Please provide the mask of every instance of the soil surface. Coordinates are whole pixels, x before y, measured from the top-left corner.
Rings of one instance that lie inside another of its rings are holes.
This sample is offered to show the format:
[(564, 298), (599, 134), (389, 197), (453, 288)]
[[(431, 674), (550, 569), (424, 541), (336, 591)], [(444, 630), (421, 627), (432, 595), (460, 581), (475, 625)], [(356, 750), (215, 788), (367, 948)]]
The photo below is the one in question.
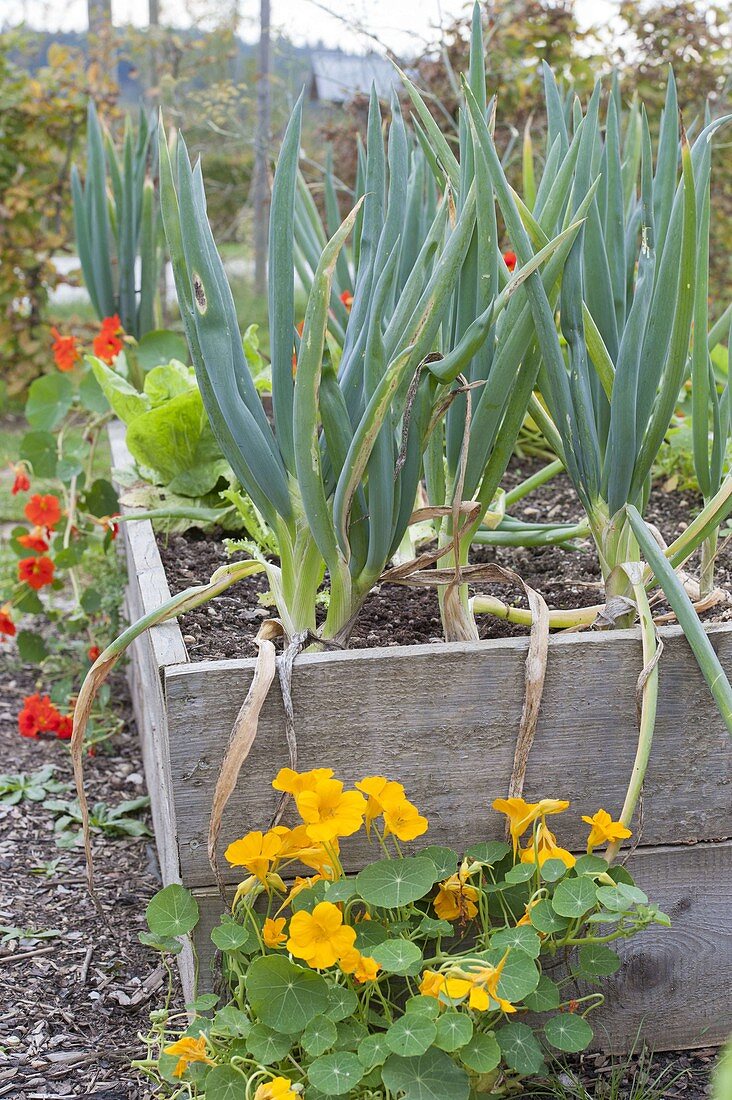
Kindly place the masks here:
[[(470, 562), (495, 562), (516, 571), (528, 584), (542, 593), (550, 608), (574, 608), (603, 602), (603, 585), (593, 541), (588, 539), (575, 544), (574, 550), (563, 547), (517, 548), (474, 548)], [(238, 584), (224, 595), (180, 618), (181, 628), (192, 660), (257, 656), (253, 642), (260, 620), (273, 612), (259, 601), (269, 587), (261, 573)], [(443, 641), (436, 591), (389, 584), (373, 589), (359, 615), (350, 640), (350, 648), (404, 645)], [(207, 580), (217, 567), (230, 560), (219, 534), (192, 529), (184, 534), (157, 536), (172, 594)], [(577, 522), (584, 517), (569, 479), (563, 473), (525, 498), (510, 510), (513, 517), (538, 522)], [(667, 492), (655, 487), (646, 515), (669, 543), (680, 534), (702, 505), (695, 493)], [(498, 638), (527, 634), (526, 628), (483, 614), (479, 618), (480, 638)], [(717, 559), (717, 585), (732, 592), (732, 545), (721, 538)], [(544, 463), (530, 459), (514, 459), (503, 484), (507, 489), (537, 471)], [(475, 584), (472, 591), (485, 591), (517, 606), (526, 606), (524, 593), (506, 584)], [(713, 621), (732, 619), (732, 606), (722, 605), (702, 614), (702, 618)], [(653, 612), (662, 614), (670, 609), (657, 596)], [(693, 557), (686, 570), (693, 575), (699, 564)]]
[[(145, 928), (145, 906), (160, 884), (153, 838), (94, 837), (96, 885), (103, 912), (100, 916), (86, 888), (83, 853), (56, 847), (53, 831), (54, 815), (40, 802), (25, 800), (14, 806), (0, 806), (0, 1097), (26, 1100), (78, 1096), (123, 1100), (144, 1100), (152, 1094), (129, 1064), (144, 1053), (137, 1033), (148, 1031), (149, 1013), (164, 1002), (167, 978), (158, 965), (158, 955), (138, 943), (137, 933)], [(37, 670), (21, 665), (8, 647), (0, 648), (0, 773), (28, 774), (52, 763), (57, 780), (70, 784), (72, 774), (68, 743), (55, 740), (26, 740), (19, 736), (16, 718), (24, 697), (38, 690)], [(111, 685), (126, 721), (123, 731), (84, 763), (89, 803), (102, 801), (112, 806), (145, 794), (140, 751), (123, 676), (118, 676)], [(72, 789), (48, 797), (71, 800)], [(136, 815), (151, 824), (144, 810)]]

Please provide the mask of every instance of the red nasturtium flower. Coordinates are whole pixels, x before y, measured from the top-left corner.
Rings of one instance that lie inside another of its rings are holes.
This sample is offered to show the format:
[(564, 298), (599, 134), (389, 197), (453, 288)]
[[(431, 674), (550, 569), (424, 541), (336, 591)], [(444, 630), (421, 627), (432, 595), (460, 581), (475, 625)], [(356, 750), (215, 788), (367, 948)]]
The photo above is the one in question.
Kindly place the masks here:
[(53, 561), (48, 556), (32, 556), (19, 560), (18, 565), (18, 577), (19, 581), (26, 583), (33, 589), (38, 590), (52, 583), (55, 569)]
[(30, 550), (35, 553), (44, 554), (48, 551), (49, 547), (48, 543), (43, 537), (42, 528), (35, 528), (33, 531), (19, 537), (16, 541), (23, 547)]
[(71, 739), (73, 731), (73, 714), (69, 714), (67, 715), (59, 715), (58, 724), (55, 731), (58, 739), (65, 740)]
[(17, 465), (12, 467), (15, 477), (11, 491), (14, 496), (22, 492), (27, 492), (30, 488), (30, 480), (25, 469), (22, 465)]
[(35, 494), (27, 503), (24, 510), (27, 518), (34, 526), (48, 529), (53, 529), (61, 519), (61, 506), (58, 498), (52, 494), (44, 495)]
[(16, 626), (10, 614), (10, 605), (6, 604), (0, 608), (0, 635), (11, 637), (15, 636), (16, 632)]
[(349, 290), (345, 290), (340, 294), (340, 299), (344, 306), (345, 306), (346, 310), (350, 312), (352, 306), (353, 300), (353, 293)]
[(510, 272), (513, 272), (516, 266), (517, 260), (516, 254), (510, 250), (503, 253), (503, 259), (506, 266)]
[(87, 654), (88, 658), (92, 663), (97, 660), (101, 653), (101, 648), (97, 645), (93, 645), (88, 648)]
[(116, 314), (103, 320), (99, 333), (93, 341), (93, 353), (105, 363), (110, 364), (123, 347), (123, 343), (119, 336), (122, 331), (120, 317)]
[(80, 355), (77, 345), (77, 339), (74, 335), (64, 336), (59, 332), (57, 328), (52, 327), (51, 331), (54, 338), (54, 342), (52, 348), (55, 362), (59, 370), (63, 372), (67, 372), (72, 370), (76, 362), (80, 360)]
[(37, 693), (24, 699), (22, 708), (18, 715), (18, 725), (20, 734), (25, 737), (36, 738), (40, 732), (57, 732), (61, 721), (61, 716), (56, 707), (52, 704), (48, 695), (41, 696)]

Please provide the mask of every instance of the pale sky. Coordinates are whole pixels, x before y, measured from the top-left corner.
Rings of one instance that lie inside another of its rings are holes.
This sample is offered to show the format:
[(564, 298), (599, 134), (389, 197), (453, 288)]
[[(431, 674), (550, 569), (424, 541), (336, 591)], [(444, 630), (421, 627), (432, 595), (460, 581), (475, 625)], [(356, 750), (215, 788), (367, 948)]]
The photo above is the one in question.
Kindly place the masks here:
[[(359, 52), (375, 46), (368, 36), (358, 32), (358, 27), (364, 27), (399, 55), (416, 54), (439, 39), (439, 27), (450, 22), (453, 17), (469, 10), (467, 0), (271, 0), (273, 27), (282, 29), (295, 44), (313, 44), (320, 40), (328, 46)], [(25, 20), (30, 26), (51, 31), (82, 29), (86, 26), (86, 0), (0, 0), (0, 28)], [(220, 11), (226, 0), (161, 0), (162, 22), (183, 25), (191, 21), (185, 10), (195, 12), (198, 17), (213, 9)], [(577, 0), (577, 12), (581, 23), (605, 21), (617, 11), (619, 0)], [(132, 23), (145, 25), (148, 0), (112, 0), (113, 18), (117, 24)], [(255, 39), (260, 0), (238, 0), (241, 19), (240, 32), (243, 38)]]

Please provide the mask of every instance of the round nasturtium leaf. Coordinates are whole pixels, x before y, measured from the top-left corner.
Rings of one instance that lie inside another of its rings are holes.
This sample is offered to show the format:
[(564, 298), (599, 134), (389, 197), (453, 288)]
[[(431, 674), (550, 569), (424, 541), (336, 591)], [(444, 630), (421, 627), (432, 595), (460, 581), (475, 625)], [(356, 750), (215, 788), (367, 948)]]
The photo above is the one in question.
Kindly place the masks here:
[(57, 373), (36, 378), (30, 385), (25, 410), (26, 419), (32, 428), (43, 431), (52, 431), (59, 426), (73, 404), (74, 390), (71, 381), (62, 374)]
[(58, 460), (58, 451), (56, 437), (48, 431), (30, 431), (25, 434), (20, 442), (19, 457), (31, 465), (35, 477), (49, 479), (56, 476)]
[(551, 903), (548, 899), (541, 899), (530, 910), (530, 918), (532, 926), (542, 933), (549, 934), (565, 930), (568, 926), (568, 920), (564, 917), (559, 916), (554, 910)]
[(525, 1024), (519, 1023), (508, 1023), (495, 1033), (502, 1055), (509, 1067), (522, 1074), (539, 1074), (544, 1067), (543, 1052), (531, 1028)]
[(564, 880), (557, 886), (552, 899), (552, 906), (555, 912), (561, 916), (572, 918), (579, 918), (595, 905), (597, 900), (597, 892), (595, 884), (590, 877), (579, 877)]
[(270, 955), (257, 958), (250, 964), (246, 977), (246, 988), (250, 1006), (258, 1019), (276, 1031), (289, 1035), (301, 1032), (314, 1017), (325, 1012), (329, 1006), (328, 987), (324, 979), (314, 971), (298, 966), (282, 956)]
[(377, 1066), (382, 1066), (391, 1051), (387, 1045), (385, 1033), (378, 1032), (367, 1035), (359, 1044), (357, 1054), (359, 1060), (367, 1072)]
[(581, 946), (578, 953), (578, 961), (575, 971), (580, 977), (587, 978), (607, 977), (616, 972), (621, 967), (621, 960), (617, 953), (604, 944), (591, 944)]
[(577, 1053), (585, 1049), (593, 1038), (593, 1031), (590, 1025), (583, 1017), (568, 1013), (559, 1013), (546, 1022), (544, 1029), (544, 1033), (548, 1042), (557, 1049), (567, 1053)]
[(447, 1011), (437, 1020), (435, 1045), (441, 1049), (450, 1053), (459, 1049), (469, 1042), (473, 1034), (473, 1024), (471, 1019), (466, 1013), (455, 1011)]
[(386, 1033), (386, 1042), (390, 1050), (394, 1053), (404, 1057), (409, 1057), (421, 1055), (434, 1043), (437, 1033), (436, 1023), (420, 1012), (411, 1012), (404, 1015), (395, 1021)]
[(179, 884), (171, 884), (154, 895), (146, 908), (146, 918), (150, 931), (156, 936), (180, 936), (191, 932), (199, 920), (199, 910), (196, 900), (189, 891)]
[(470, 1083), (467, 1073), (446, 1053), (433, 1047), (421, 1056), (406, 1058), (393, 1054), (388, 1058), (382, 1069), (382, 1079), (390, 1092), (407, 1100), (468, 1100), (470, 1092)]
[(536, 989), (540, 974), (534, 959), (524, 951), (519, 948), (511, 949), (506, 956), (505, 948), (496, 949), (492, 947), (486, 954), (487, 961), (493, 966), (498, 966), (505, 957), (497, 988), (500, 996), (513, 1003), (517, 1003)]
[(547, 882), (555, 882), (560, 880), (567, 874), (569, 869), (565, 863), (559, 859), (547, 859), (541, 867), (541, 878)]
[(493, 1033), (478, 1033), (473, 1035), (469, 1042), (460, 1049), (459, 1058), (468, 1068), (478, 1073), (488, 1073), (499, 1065), (501, 1058), (501, 1050)]
[(243, 1074), (230, 1065), (221, 1065), (213, 1068), (207, 1075), (205, 1081), (205, 1090), (206, 1100), (240, 1100), (246, 1093), (247, 1082)]
[(256, 1023), (251, 1028), (247, 1037), (247, 1048), (256, 1061), (264, 1065), (273, 1065), (281, 1061), (288, 1053), (292, 1045), (292, 1038), (282, 1034), (268, 1027), (262, 1023)]
[(338, 1051), (319, 1058), (308, 1067), (308, 1079), (317, 1090), (327, 1096), (335, 1096), (346, 1095), (358, 1085), (364, 1075), (364, 1068), (356, 1055), (347, 1051)]
[(219, 950), (230, 952), (243, 949), (247, 946), (256, 942), (256, 935), (251, 927), (242, 925), (231, 919), (223, 918), (221, 924), (212, 929), (211, 936), (212, 941)]
[(350, 1018), (339, 1021), (337, 1025), (337, 1036), (335, 1046), (337, 1050), (345, 1050), (356, 1051), (361, 1041), (367, 1034), (367, 1030), (364, 1024), (359, 1020), (355, 1018)]
[(324, 1011), (325, 1015), (337, 1023), (350, 1017), (355, 1011), (358, 1005), (358, 999), (353, 990), (344, 986), (328, 986), (328, 993), (327, 1006)]
[(490, 841), (478, 843), (469, 848), (466, 853), (467, 857), (471, 859), (485, 864), (489, 866), (493, 866), (507, 856), (511, 850), (509, 845), (501, 841)]
[(437, 868), (431, 860), (423, 856), (415, 856), (402, 859), (386, 859), (370, 864), (358, 874), (356, 881), (359, 894), (369, 904), (393, 910), (422, 898), (438, 879)]
[(381, 967), (386, 973), (404, 974), (420, 966), (422, 959), (422, 952), (418, 945), (404, 938), (387, 940), (375, 947), (371, 952), (371, 956)]
[(436, 1019), (440, 1013), (441, 1009), (440, 1003), (433, 997), (420, 994), (412, 997), (405, 1003), (405, 1012), (418, 1012), (426, 1015), (431, 1019)]
[(537, 958), (540, 952), (541, 944), (538, 934), (534, 929), (526, 925), (498, 930), (491, 938), (491, 947), (502, 950), (519, 948), (533, 958)]
[(536, 990), (524, 997), (524, 1003), (529, 1010), (536, 1012), (550, 1011), (557, 1008), (560, 1002), (559, 988), (554, 981), (541, 974)]
[(308, 1023), (300, 1039), (301, 1046), (310, 1056), (315, 1057), (322, 1055), (335, 1045), (338, 1033), (336, 1025), (328, 1016), (322, 1014), (315, 1017)]
[(245, 1012), (233, 1005), (226, 1005), (217, 1012), (212, 1022), (211, 1029), (212, 1033), (233, 1038), (246, 1038), (253, 1026)]
[(418, 855), (428, 858), (434, 863), (437, 871), (438, 878), (441, 882), (457, 872), (458, 858), (457, 853), (448, 847), (437, 845), (430, 845), (420, 850)]

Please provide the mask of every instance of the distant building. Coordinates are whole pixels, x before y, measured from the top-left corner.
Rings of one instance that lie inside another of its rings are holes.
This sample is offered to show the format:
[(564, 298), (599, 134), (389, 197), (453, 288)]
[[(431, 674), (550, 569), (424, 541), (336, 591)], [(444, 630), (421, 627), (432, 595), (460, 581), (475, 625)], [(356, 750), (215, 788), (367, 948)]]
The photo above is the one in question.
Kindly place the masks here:
[(318, 51), (311, 54), (310, 99), (326, 104), (344, 104), (360, 94), (369, 94), (373, 83), (380, 99), (389, 99), (393, 87), (400, 86), (399, 76), (390, 60), (374, 52), (363, 56), (346, 54), (340, 51)]

